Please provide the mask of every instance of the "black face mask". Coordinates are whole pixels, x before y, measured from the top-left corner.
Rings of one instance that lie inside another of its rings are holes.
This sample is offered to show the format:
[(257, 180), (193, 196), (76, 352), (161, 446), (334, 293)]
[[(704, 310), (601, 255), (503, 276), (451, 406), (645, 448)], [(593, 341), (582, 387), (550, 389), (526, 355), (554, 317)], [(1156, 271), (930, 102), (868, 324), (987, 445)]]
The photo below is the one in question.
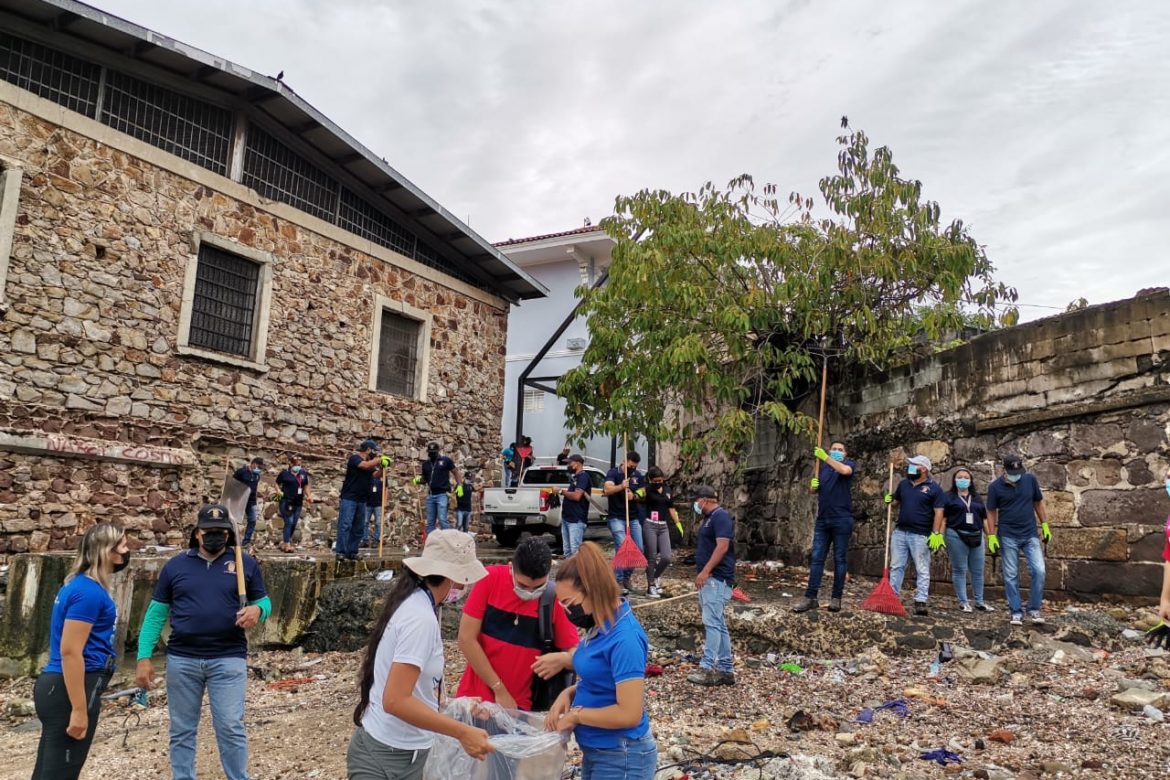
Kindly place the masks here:
[(217, 554), (226, 548), (228, 540), (228, 535), (226, 531), (209, 532), (205, 531), (202, 540), (201, 545), (206, 552), (213, 555)]
[(112, 571), (116, 573), (121, 571), (127, 567), (130, 561), (131, 553), (128, 551), (122, 554), (122, 561), (113, 565)]
[(590, 630), (596, 626), (594, 618), (591, 614), (586, 613), (580, 604), (574, 604), (566, 608), (568, 618), (572, 624), (584, 630)]
[(439, 458), (439, 454), (437, 451), (433, 451), (428, 453), (428, 457), (431, 462), (435, 461)]

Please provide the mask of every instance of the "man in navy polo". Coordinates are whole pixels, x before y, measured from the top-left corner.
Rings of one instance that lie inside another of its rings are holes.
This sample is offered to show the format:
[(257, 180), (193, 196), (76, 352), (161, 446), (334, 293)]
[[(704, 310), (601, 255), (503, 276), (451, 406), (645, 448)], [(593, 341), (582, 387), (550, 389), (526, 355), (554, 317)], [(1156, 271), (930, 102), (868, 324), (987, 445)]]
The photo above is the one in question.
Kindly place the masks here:
[(360, 444), (357, 451), (347, 458), (345, 478), (340, 492), (335, 553), (338, 559), (357, 560), (362, 536), (362, 529), (367, 520), (368, 497), (371, 492), (371, 474), (388, 463), (389, 459), (380, 457), (377, 442), (367, 439)]
[(811, 479), (811, 490), (817, 494), (818, 510), (814, 531), (809, 580), (804, 597), (794, 605), (793, 611), (798, 613), (818, 608), (818, 594), (830, 545), (834, 548), (834, 578), (829, 611), (840, 612), (844, 585), (847, 573), (847, 552), (854, 525), (852, 508), (851, 487), (855, 463), (847, 458), (845, 445), (841, 442), (833, 442), (828, 453), (818, 446), (813, 453), (821, 462), (817, 475)]
[(686, 678), (692, 683), (708, 686), (735, 685), (730, 636), (725, 617), (725, 609), (732, 596), (735, 567), (734, 523), (728, 512), (720, 506), (716, 491), (711, 486), (701, 485), (696, 489), (693, 510), (702, 517), (696, 540), (695, 561), (697, 572), (695, 580), (705, 632), (704, 650), (699, 669)]
[(584, 458), (579, 454), (572, 454), (567, 457), (567, 466), (570, 476), (570, 486), (559, 491), (563, 495), (561, 517), (562, 549), (563, 556), (567, 558), (575, 554), (583, 542), (588, 514), (589, 498), (591, 494), (592, 486), (589, 475), (584, 471)]
[(169, 617), (172, 629), (167, 644), (166, 688), (170, 727), (169, 750), (173, 780), (195, 780), (196, 739), (204, 695), (206, 691), (222, 768), (227, 780), (247, 780), (247, 740), (244, 723), (247, 641), (245, 631), (266, 620), (272, 608), (258, 564), (251, 555), (243, 554), (247, 606), (240, 608), (234, 552), (234, 535), (226, 508), (214, 503), (201, 508), (186, 551), (171, 558), (161, 570), (139, 634), (136, 685), (147, 690), (153, 686), (152, 654)]
[(244, 548), (248, 547), (251, 543), (257, 519), (257, 506), (256, 501), (258, 484), (263, 472), (265, 461), (259, 457), (254, 457), (247, 465), (237, 469), (234, 475), (235, 479), (249, 486), (250, 491), (246, 506), (246, 526), (243, 541)]
[[(1027, 473), (1020, 457), (1012, 455), (1003, 460), (1004, 473), (989, 485), (986, 502), (987, 516), (985, 521), (988, 538), (988, 549), (993, 555), (1002, 545), (1004, 590), (1010, 609), (1010, 621), (1012, 625), (1022, 625), (1023, 615), (1019, 585), (1019, 554), (1023, 553), (1029, 569), (1030, 585), (1028, 615), (1032, 624), (1044, 624), (1041, 609), (1046, 576), (1046, 569), (1041, 538), (1046, 544), (1051, 538), (1042, 492), (1036, 477)], [(1039, 530), (1036, 524), (1038, 518), (1040, 522)]]
[[(635, 450), (626, 452), (624, 463), (608, 470), (605, 479), (603, 492), (608, 498), (607, 525), (612, 535), (615, 552), (620, 548), (625, 539), (627, 524), (627, 512), (629, 530), (635, 544), (639, 550), (644, 550), (641, 521), (636, 508), (634, 491), (635, 487), (644, 483), (644, 478), (637, 467), (640, 462), (640, 456)], [(624, 595), (628, 595), (633, 571), (632, 569), (620, 569), (614, 572)]]
[(914, 596), (914, 613), (920, 616), (928, 615), (927, 603), (929, 595), (931, 551), (927, 540), (936, 529), (945, 526), (944, 511), (948, 497), (931, 476), (932, 463), (926, 456), (917, 455), (908, 459), (905, 478), (898, 484), (893, 493), (885, 496), (885, 503), (899, 502), (898, 519), (891, 538), (890, 584), (896, 594), (900, 592), (908, 561), (912, 559), (916, 572), (916, 586)]
[(427, 459), (421, 463), (421, 476), (415, 477), (413, 481), (415, 485), (422, 484), (427, 486), (426, 515), (427, 521), (426, 530), (428, 534), (438, 527), (444, 530), (449, 529), (448, 518), (449, 493), (451, 489), (451, 477), (453, 473), (456, 484), (463, 482), (462, 474), (452, 459), (441, 454), (441, 448), (438, 442), (429, 442), (427, 449)]

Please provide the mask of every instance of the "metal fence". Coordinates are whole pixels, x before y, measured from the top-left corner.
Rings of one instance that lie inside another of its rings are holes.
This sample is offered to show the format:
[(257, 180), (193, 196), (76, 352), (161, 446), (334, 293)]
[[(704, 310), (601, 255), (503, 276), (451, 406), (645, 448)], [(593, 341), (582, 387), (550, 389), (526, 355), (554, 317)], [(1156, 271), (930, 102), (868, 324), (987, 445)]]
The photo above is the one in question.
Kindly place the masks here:
[(100, 89), (101, 67), (33, 42), (0, 32), (0, 78), (73, 111), (94, 117)]

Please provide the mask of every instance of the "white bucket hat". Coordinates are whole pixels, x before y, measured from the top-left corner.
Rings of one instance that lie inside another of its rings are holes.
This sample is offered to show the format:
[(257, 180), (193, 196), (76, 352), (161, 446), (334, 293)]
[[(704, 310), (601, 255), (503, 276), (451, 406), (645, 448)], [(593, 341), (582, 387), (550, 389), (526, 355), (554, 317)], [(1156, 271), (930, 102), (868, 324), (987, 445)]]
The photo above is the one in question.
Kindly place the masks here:
[(486, 570), (476, 557), (475, 539), (470, 534), (454, 530), (436, 530), (428, 534), (421, 556), (404, 559), (403, 564), (420, 577), (435, 575), (446, 577), (457, 583), (469, 585), (487, 576)]

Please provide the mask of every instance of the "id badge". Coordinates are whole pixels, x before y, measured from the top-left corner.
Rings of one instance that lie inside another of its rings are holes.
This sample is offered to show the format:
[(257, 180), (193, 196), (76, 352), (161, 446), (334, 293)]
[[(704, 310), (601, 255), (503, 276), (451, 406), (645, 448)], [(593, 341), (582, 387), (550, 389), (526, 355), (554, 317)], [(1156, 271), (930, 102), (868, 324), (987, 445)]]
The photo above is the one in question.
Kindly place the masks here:
[(655, 522), (659, 522), (659, 515), (658, 511), (651, 511), (650, 516), (651, 521)]
[(975, 525), (975, 515), (969, 511), (966, 515), (966, 521), (965, 521), (967, 525)]
[(303, 491), (301, 487), (299, 486), (298, 485), (297, 495), (302, 495)]

